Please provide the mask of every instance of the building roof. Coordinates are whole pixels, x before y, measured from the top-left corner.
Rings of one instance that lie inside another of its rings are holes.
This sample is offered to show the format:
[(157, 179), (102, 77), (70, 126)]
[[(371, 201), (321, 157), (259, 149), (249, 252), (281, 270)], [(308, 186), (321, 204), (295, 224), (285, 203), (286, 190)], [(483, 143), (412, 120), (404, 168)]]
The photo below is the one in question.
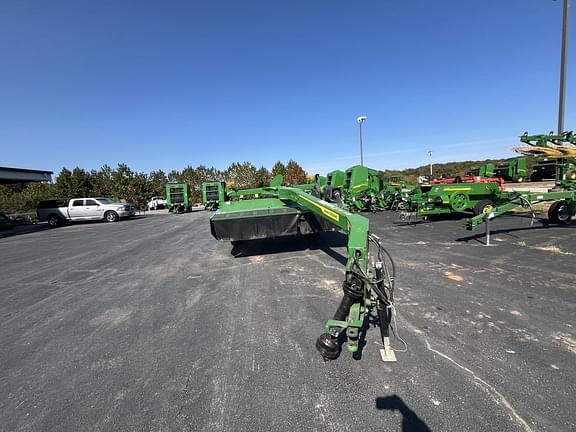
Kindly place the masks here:
[(0, 184), (20, 183), (31, 182), (47, 182), (51, 181), (52, 171), (36, 170), (19, 168), (5, 167), (0, 167)]

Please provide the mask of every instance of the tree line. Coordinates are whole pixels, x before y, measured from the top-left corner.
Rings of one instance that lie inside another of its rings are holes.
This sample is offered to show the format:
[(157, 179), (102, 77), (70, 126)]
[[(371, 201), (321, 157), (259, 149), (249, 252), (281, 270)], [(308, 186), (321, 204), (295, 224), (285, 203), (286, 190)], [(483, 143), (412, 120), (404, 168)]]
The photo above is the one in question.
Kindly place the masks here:
[[(125, 164), (120, 164), (115, 168), (105, 165), (98, 170), (85, 170), (78, 167), (71, 170), (64, 168), (58, 173), (53, 183), (37, 183), (10, 185), (0, 185), (0, 211), (9, 214), (33, 211), (40, 200), (52, 198), (61, 198), (106, 196), (133, 203), (139, 208), (143, 208), (152, 196), (164, 196), (166, 182), (189, 183), (193, 202), (201, 202), (201, 184), (206, 181), (214, 180), (225, 181), (229, 188), (242, 189), (267, 186), (274, 175), (282, 174), (286, 184), (301, 184), (309, 181), (305, 171), (297, 162), (291, 160), (284, 164), (278, 160), (270, 171), (265, 167), (258, 168), (249, 162), (233, 162), (225, 171), (202, 165), (196, 167), (188, 166), (180, 171), (174, 170), (167, 173), (159, 169), (148, 173), (134, 171)], [(463, 176), (469, 171), (489, 162), (500, 164), (512, 159), (453, 162), (434, 165), (434, 175), (439, 176), (446, 174)], [(398, 176), (413, 184), (417, 184), (418, 176), (429, 174), (429, 165), (401, 170), (380, 170), (381, 177)], [(535, 161), (535, 158), (527, 158), (529, 172)]]
[[(507, 163), (516, 158), (510, 158), (506, 159), (491, 159), (476, 161), (470, 161), (452, 162), (437, 164), (433, 164), (433, 173), (435, 177), (448, 176), (464, 176), (469, 172), (480, 167), (488, 163), (493, 163), (495, 166)], [(390, 176), (400, 176), (406, 181), (412, 184), (417, 184), (419, 176), (424, 176), (429, 175), (430, 171), (429, 165), (425, 165), (414, 168), (410, 168), (402, 170), (382, 170), (380, 175), (384, 178)], [(537, 162), (535, 157), (526, 157), (528, 174), (530, 173), (533, 165)]]
[(105, 196), (133, 203), (139, 208), (143, 208), (152, 196), (164, 196), (166, 182), (188, 183), (191, 188), (192, 201), (201, 202), (201, 184), (206, 181), (217, 180), (226, 182), (228, 187), (239, 189), (267, 186), (274, 175), (283, 174), (286, 183), (291, 184), (305, 183), (307, 179), (305, 171), (297, 162), (290, 160), (287, 164), (277, 161), (270, 171), (265, 167), (256, 168), (251, 162), (233, 163), (224, 171), (202, 165), (196, 167), (188, 166), (181, 170), (173, 170), (167, 173), (161, 170), (156, 170), (149, 173), (134, 171), (125, 164), (120, 164), (115, 168), (105, 165), (98, 170), (87, 170), (77, 167), (71, 169), (63, 168), (56, 176), (53, 183), (36, 183), (9, 185), (0, 185), (0, 211), (9, 214), (30, 212), (35, 209), (39, 201), (52, 198), (64, 198)]

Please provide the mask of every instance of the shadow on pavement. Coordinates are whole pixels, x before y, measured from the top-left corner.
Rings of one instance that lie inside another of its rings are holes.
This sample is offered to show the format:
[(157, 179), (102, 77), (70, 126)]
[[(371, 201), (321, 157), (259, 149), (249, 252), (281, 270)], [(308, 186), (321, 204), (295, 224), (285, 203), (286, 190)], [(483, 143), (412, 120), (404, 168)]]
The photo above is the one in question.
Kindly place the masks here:
[[(77, 221), (70, 223), (65, 223), (60, 227), (51, 229), (47, 223), (28, 224), (16, 225), (13, 229), (0, 230), (0, 239), (45, 231), (57, 230), (67, 226), (82, 225), (89, 225), (108, 224), (107, 222), (100, 220), (90, 220), (86, 221)], [(146, 219), (146, 215), (136, 215), (128, 219), (123, 218), (114, 223), (125, 223), (133, 220)]]
[(49, 229), (48, 224), (26, 224), (24, 225), (18, 225), (11, 229), (1, 230), (0, 233), (0, 239), (4, 238), (13, 237), (26, 234), (29, 234), (42, 231)]
[(431, 430), (423, 420), (418, 417), (416, 413), (409, 408), (400, 397), (396, 395), (391, 395), (393, 396), (381, 397), (376, 398), (376, 408), (380, 410), (387, 410), (394, 411), (398, 410), (402, 415), (402, 432), (431, 432)]
[(321, 250), (338, 262), (344, 266), (348, 258), (333, 250), (332, 248), (347, 246), (347, 236), (339, 232), (323, 232), (321, 233), (304, 236), (290, 236), (275, 238), (242, 241), (234, 244), (231, 253), (234, 257), (243, 257), (309, 250)]

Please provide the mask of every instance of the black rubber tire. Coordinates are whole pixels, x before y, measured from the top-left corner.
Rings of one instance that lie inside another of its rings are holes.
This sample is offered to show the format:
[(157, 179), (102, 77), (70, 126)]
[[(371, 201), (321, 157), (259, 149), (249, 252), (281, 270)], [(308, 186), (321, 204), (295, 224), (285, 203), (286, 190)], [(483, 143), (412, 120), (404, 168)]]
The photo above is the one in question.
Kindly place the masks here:
[(58, 227), (62, 224), (62, 220), (58, 215), (54, 214), (50, 214), (47, 218), (47, 221), (50, 228), (54, 228)]
[(105, 213), (104, 218), (106, 221), (111, 223), (116, 222), (119, 220), (119, 217), (117, 213), (113, 211), (109, 211)]
[(341, 194), (339, 190), (335, 190), (332, 194), (333, 196), (333, 200), (338, 207), (342, 207), (343, 205)]
[(494, 205), (492, 201), (488, 200), (482, 200), (476, 204), (473, 210), (475, 216), (476, 215), (477, 216), (483, 213), (484, 213), (485, 208), (488, 206), (494, 207)]
[(568, 211), (568, 205), (566, 201), (562, 200), (553, 203), (550, 207), (548, 211), (548, 218), (550, 223), (562, 225), (567, 225), (571, 223), (572, 215)]

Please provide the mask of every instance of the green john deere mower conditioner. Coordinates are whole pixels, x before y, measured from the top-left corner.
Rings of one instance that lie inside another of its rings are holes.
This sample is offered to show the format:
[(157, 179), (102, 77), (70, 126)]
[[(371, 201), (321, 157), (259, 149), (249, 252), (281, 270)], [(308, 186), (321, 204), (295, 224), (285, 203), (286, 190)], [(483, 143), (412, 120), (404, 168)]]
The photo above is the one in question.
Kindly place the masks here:
[[(298, 188), (286, 187), (269, 187), (258, 190), (258, 196), (262, 198), (225, 202), (210, 219), (211, 233), (217, 239), (235, 242), (278, 237), (289, 235), (302, 235), (335, 230), (346, 233), (348, 237), (348, 253), (345, 276), (343, 284), (343, 297), (333, 319), (326, 321), (324, 332), (316, 341), (316, 347), (325, 360), (335, 360), (340, 354), (342, 345), (346, 339), (348, 351), (353, 353), (359, 350), (360, 333), (366, 328), (365, 323), (373, 309), (379, 319), (383, 348), (381, 352), (383, 361), (395, 361), (395, 355), (390, 346), (389, 331), (394, 321), (394, 291), (395, 269), (392, 260), (376, 236), (369, 232), (369, 221), (364, 217), (352, 214), (338, 207), (306, 193)], [(377, 251), (373, 258), (369, 254), (369, 244), (374, 245)]]

